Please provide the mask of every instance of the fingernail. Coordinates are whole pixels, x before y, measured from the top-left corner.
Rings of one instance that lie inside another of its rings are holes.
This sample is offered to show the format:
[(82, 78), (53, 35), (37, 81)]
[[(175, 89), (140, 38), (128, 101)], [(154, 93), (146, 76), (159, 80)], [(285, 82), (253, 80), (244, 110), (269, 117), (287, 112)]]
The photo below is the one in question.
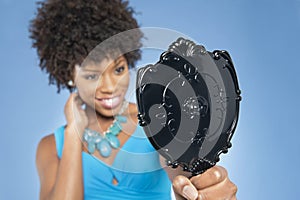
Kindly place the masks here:
[(198, 194), (196, 190), (192, 187), (188, 185), (187, 185), (185, 186), (184, 186), (183, 190), (183, 194), (185, 197), (186, 198), (190, 200), (195, 200), (197, 198)]

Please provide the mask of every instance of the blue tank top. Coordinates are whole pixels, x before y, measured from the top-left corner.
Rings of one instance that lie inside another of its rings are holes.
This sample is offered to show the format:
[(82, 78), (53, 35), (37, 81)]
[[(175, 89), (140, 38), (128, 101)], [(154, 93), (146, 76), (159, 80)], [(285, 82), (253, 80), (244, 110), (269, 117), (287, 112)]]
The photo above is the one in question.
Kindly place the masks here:
[[(125, 199), (132, 200), (151, 200), (155, 199), (164, 200), (171, 200), (171, 183), (165, 171), (161, 168), (158, 154), (148, 140), (142, 128), (138, 125), (135, 131), (121, 148), (116, 156), (112, 166), (110, 166), (92, 155), (82, 151), (83, 183), (84, 181), (84, 200), (121, 200)], [(64, 139), (64, 126), (60, 126), (54, 133), (56, 144), (57, 154), (59, 158), (61, 158), (63, 149)], [(112, 182), (113, 178), (117, 180), (119, 184), (115, 185)]]

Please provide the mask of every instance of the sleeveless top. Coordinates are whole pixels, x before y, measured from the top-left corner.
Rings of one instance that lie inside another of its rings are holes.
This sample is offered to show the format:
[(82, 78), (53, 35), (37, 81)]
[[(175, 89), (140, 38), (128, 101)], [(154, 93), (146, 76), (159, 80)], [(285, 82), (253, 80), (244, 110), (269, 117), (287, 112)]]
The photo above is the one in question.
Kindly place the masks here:
[[(155, 199), (164, 200), (171, 200), (171, 183), (165, 171), (160, 167), (159, 156), (148, 140), (142, 128), (138, 124), (135, 131), (118, 152), (112, 165), (110, 166), (94, 156), (83, 151), (82, 154), (82, 160), (84, 191), (84, 200), (97, 200), (101, 199), (106, 200), (121, 200), (125, 199), (136, 200), (151, 200)], [(60, 126), (54, 133), (56, 144), (56, 148), (58, 157), (61, 158), (64, 144), (64, 134), (65, 126)], [(117, 180), (117, 186), (112, 183), (113, 179)]]

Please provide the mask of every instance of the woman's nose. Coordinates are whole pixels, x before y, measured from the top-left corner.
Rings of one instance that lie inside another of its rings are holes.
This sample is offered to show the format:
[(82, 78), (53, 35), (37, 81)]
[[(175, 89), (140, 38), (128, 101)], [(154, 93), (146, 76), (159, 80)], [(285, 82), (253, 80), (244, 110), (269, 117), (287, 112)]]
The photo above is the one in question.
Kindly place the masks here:
[(99, 80), (99, 84), (98, 85), (97, 90), (99, 90), (103, 93), (113, 93), (115, 89), (115, 85), (114, 81), (110, 76), (106, 75), (102, 75)]

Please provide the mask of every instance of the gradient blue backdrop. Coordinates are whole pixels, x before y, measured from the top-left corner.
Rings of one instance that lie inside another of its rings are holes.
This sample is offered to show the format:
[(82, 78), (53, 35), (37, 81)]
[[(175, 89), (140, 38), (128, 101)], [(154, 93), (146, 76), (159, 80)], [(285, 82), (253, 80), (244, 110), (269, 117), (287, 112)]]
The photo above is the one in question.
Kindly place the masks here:
[[(186, 34), (205, 46), (207, 50), (224, 49), (229, 51), (235, 64), (240, 83), (243, 99), (238, 127), (233, 139), (233, 146), (227, 155), (222, 155), (220, 164), (227, 168), (230, 177), (238, 186), (238, 199), (248, 200), (257, 199), (266, 200), (299, 199), (300, 193), (299, 152), (300, 154), (299, 111), (300, 83), (299, 79), (300, 35), (300, 0), (193, 0), (189, 1), (173, 0), (164, 1), (154, 0), (140, 1), (134, 0), (129, 3), (139, 12), (136, 16), (141, 26), (146, 26), (169, 28)], [(36, 9), (35, 0), (0, 0), (0, 58), (1, 63), (0, 86), (1, 95), (0, 102), (1, 107), (0, 174), (0, 199), (38, 199), (39, 185), (35, 165), (35, 153), (38, 142), (44, 136), (65, 122), (63, 108), (68, 95), (67, 90), (57, 95), (55, 86), (49, 87), (47, 75), (39, 69), (36, 51), (31, 48), (31, 41), (28, 37), (28, 30), (29, 20), (33, 18)], [(139, 64), (156, 61), (159, 57), (153, 52), (145, 52), (145, 56)]]

